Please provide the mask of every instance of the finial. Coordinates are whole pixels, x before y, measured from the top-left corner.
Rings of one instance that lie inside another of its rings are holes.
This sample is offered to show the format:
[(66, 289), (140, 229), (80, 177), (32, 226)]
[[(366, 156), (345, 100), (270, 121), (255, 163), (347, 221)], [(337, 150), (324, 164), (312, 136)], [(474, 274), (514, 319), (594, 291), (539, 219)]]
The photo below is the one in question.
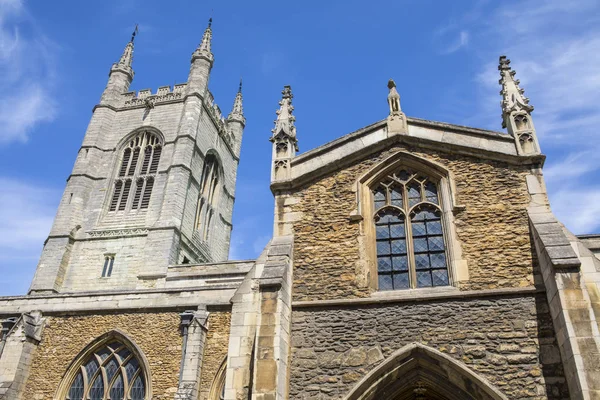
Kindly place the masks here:
[(540, 154), (540, 149), (535, 130), (531, 116), (534, 107), (529, 104), (529, 99), (524, 96), (524, 91), (519, 85), (519, 80), (515, 79), (516, 71), (512, 70), (510, 66), (510, 61), (505, 55), (499, 57), (498, 69), (500, 72), (500, 78), (499, 83), (502, 88), (500, 92), (502, 99), (501, 105), (502, 109), (502, 127), (507, 129), (510, 134), (514, 136), (518, 155)]
[(285, 85), (282, 94), (282, 98), (279, 103), (280, 107), (277, 112), (277, 118), (275, 122), (275, 128), (272, 130), (273, 134), (271, 141), (283, 140), (281, 138), (290, 138), (290, 139), (294, 145), (296, 151), (298, 151), (297, 141), (296, 137), (295, 116), (292, 115), (294, 108), (292, 104), (293, 95), (290, 85)]
[(197, 58), (205, 58), (212, 64), (214, 58), (211, 50), (212, 30), (211, 28), (212, 24), (212, 18), (213, 17), (209, 18), (208, 26), (205, 30), (200, 44), (193, 54), (192, 59), (193, 60)]
[(138, 32), (138, 25), (136, 22), (135, 28), (132, 34), (130, 42), (133, 43), (136, 36)]
[(387, 85), (389, 89), (395, 88), (396, 86), (395, 81), (393, 79), (389, 79), (389, 80)]
[(502, 103), (503, 119), (503, 128), (506, 128), (506, 123), (505, 116), (507, 116), (514, 112), (522, 111), (530, 114), (534, 107), (529, 104), (529, 98), (524, 96), (524, 90), (520, 88), (518, 79), (514, 79), (516, 72), (510, 68), (510, 60), (504, 55), (500, 55), (498, 69), (500, 72), (500, 78), (499, 83), (502, 87), (500, 93), (503, 97)]
[(238, 91), (235, 98), (231, 113), (229, 114), (228, 119), (230, 120), (235, 118), (240, 119), (242, 120), (245, 125), (245, 119), (243, 115), (243, 107), (242, 86), (242, 82), (240, 78), (240, 82)]

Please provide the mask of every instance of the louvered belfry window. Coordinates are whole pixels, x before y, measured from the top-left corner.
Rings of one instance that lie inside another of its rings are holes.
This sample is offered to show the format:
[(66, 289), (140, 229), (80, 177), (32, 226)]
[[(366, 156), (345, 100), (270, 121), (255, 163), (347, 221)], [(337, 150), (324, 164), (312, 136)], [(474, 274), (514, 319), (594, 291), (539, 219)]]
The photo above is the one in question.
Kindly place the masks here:
[(449, 280), (441, 209), (437, 183), (422, 175), (406, 169), (401, 169), (385, 177), (372, 191), (375, 213), (374, 218), (376, 242), (378, 281), (379, 290), (391, 290), (445, 286), (449, 285)]
[(149, 205), (153, 187), (157, 172), (162, 150), (162, 144), (158, 137), (154, 134), (146, 131), (138, 134), (129, 141), (123, 151), (121, 162), (114, 184), (114, 190), (109, 207), (109, 211), (113, 212), (117, 211), (136, 210), (147, 209)]
[(207, 241), (209, 237), (211, 224), (213, 220), (214, 215), (218, 198), (219, 180), (219, 165), (216, 158), (212, 155), (208, 155), (205, 160), (200, 186), (200, 191), (197, 206), (196, 214), (195, 229), (199, 232), (201, 240)]

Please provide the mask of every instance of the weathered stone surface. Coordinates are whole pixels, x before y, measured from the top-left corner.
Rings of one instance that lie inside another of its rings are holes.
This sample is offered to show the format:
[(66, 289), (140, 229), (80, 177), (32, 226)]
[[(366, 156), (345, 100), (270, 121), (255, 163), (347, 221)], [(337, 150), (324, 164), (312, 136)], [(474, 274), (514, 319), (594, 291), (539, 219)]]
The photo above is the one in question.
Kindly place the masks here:
[(489, 288), (531, 286), (533, 282), (534, 265), (536, 261), (532, 252), (526, 208), (529, 202), (525, 177), (528, 171), (523, 167), (509, 166), (500, 162), (486, 161), (467, 156), (453, 155), (397, 145), (347, 168), (315, 181), (292, 194), (298, 202), (286, 207), (286, 212), (300, 212), (305, 217), (294, 222), (295, 248), (294, 273), (294, 300), (309, 300), (351, 297), (366, 297), (369, 293), (365, 268), (361, 261), (362, 245), (359, 241), (359, 223), (349, 221), (348, 215), (357, 208), (355, 186), (356, 180), (370, 168), (399, 150), (404, 149), (426, 159), (437, 162), (445, 166), (453, 173), (456, 184), (456, 201), (467, 208), (455, 214), (456, 233), (463, 249), (463, 257), (468, 261), (469, 281), (460, 288), (466, 290)]
[(201, 369), (201, 376), (199, 390), (199, 399), (201, 400), (209, 398), (210, 391), (215, 379), (216, 375), (226, 358), (228, 349), (231, 315), (229, 312), (211, 312), (208, 318), (208, 324), (209, 330), (207, 334)]
[(305, 399), (316, 398), (341, 399), (361, 379), (395, 351), (412, 342), (419, 342), (451, 356), (488, 380), (511, 399), (568, 399), (569, 397), (551, 320), (544, 295), (522, 297), (496, 298), (379, 305), (294, 309), (292, 319), (292, 359), (290, 381), (290, 399)]
[(62, 317), (47, 317), (47, 322), (42, 339), (33, 359), (23, 399), (53, 400), (62, 377), (73, 360), (86, 346), (99, 336), (114, 329), (119, 329), (129, 336), (144, 353), (149, 362), (150, 374), (152, 378), (152, 399), (172, 399), (178, 385), (182, 340), (179, 328), (180, 319), (179, 313), (166, 313), (110, 314)]

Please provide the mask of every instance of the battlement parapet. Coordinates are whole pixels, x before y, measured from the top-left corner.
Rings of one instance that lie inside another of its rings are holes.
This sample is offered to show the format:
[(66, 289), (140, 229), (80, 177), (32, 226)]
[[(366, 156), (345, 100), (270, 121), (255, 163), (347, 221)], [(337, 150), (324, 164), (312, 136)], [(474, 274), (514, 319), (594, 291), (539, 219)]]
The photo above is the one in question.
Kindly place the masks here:
[(154, 107), (155, 104), (182, 99), (187, 85), (186, 83), (182, 84), (178, 84), (174, 85), (172, 91), (170, 86), (160, 86), (155, 94), (153, 94), (151, 89), (144, 89), (139, 91), (136, 96), (136, 92), (128, 92), (123, 94), (124, 102), (123, 107), (137, 107), (139, 106)]

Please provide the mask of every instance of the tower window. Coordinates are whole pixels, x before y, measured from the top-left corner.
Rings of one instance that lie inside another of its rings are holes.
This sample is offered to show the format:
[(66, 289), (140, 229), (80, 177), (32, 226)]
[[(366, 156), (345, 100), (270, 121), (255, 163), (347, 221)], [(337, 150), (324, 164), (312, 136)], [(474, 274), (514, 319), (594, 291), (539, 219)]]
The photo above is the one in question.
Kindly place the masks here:
[(110, 277), (112, 274), (114, 263), (115, 255), (113, 254), (106, 254), (104, 260), (104, 262), (102, 272), (102, 277)]
[(374, 221), (377, 259), (378, 285), (380, 290), (391, 290), (445, 286), (449, 285), (449, 279), (446, 256), (446, 251), (437, 184), (428, 178), (404, 168), (389, 175), (376, 185), (372, 192), (375, 211)]
[(149, 207), (151, 195), (159, 163), (162, 150), (162, 144), (158, 137), (154, 134), (149, 132), (141, 132), (129, 141), (124, 149), (120, 165), (115, 180), (113, 193), (109, 208), (109, 212), (146, 209)]
[(208, 241), (212, 222), (218, 200), (219, 184), (219, 165), (215, 155), (209, 155), (206, 157), (201, 180), (195, 222), (195, 229), (200, 235), (202, 241)]

